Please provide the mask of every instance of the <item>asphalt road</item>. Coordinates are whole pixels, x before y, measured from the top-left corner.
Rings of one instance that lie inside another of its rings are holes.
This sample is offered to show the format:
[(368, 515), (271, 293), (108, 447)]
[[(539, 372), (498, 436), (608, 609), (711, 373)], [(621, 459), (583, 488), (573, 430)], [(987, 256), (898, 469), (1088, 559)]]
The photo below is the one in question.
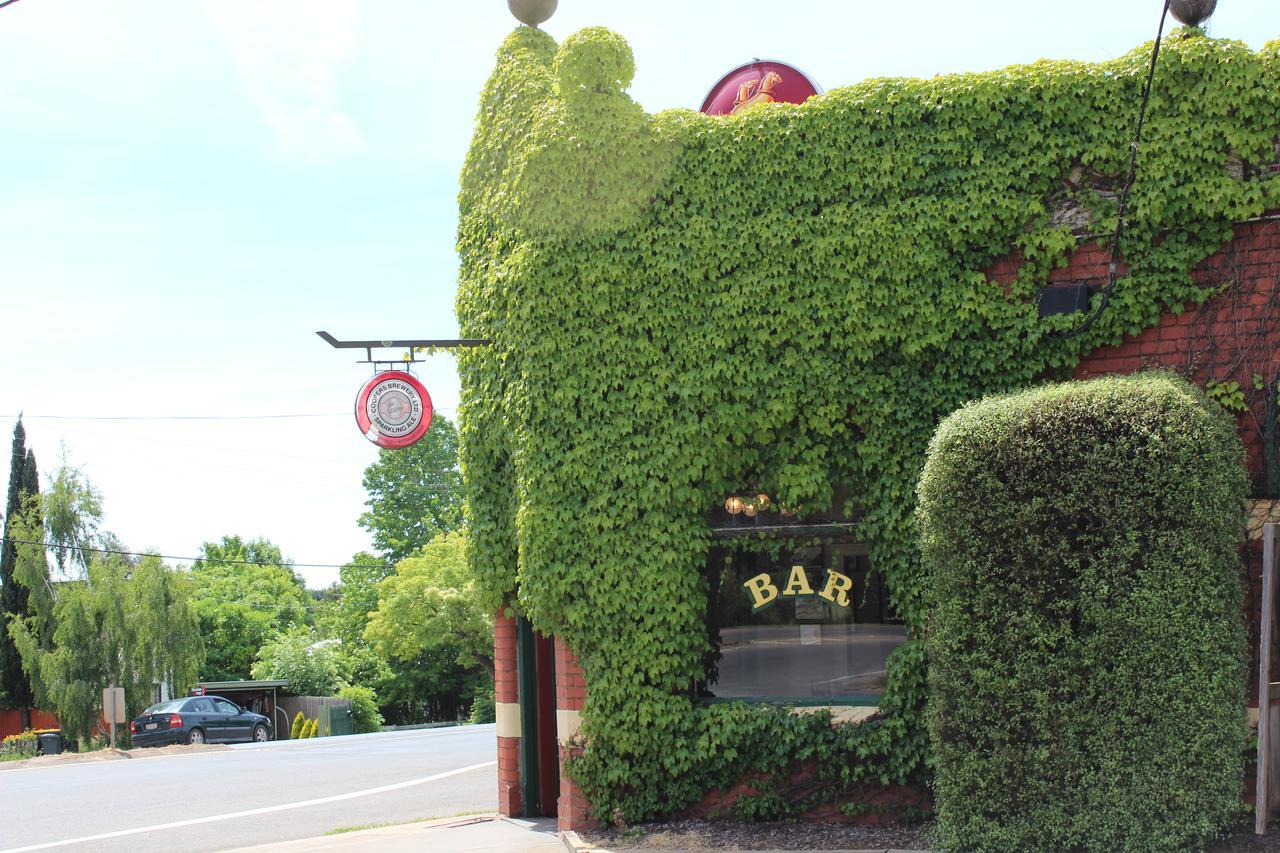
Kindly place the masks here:
[(226, 750), (138, 759), (0, 769), (0, 852), (46, 849), (77, 851), (215, 851), (257, 844), (318, 836), (336, 828), (389, 823), (496, 810), (495, 726), (482, 725), (233, 746)]

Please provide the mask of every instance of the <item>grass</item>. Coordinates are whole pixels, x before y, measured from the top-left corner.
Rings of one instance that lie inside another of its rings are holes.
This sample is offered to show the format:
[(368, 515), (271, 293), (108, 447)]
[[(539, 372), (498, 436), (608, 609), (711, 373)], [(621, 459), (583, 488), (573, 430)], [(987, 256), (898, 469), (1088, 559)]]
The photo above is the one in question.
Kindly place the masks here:
[(353, 832), (410, 824), (426, 822), (450, 818), (490, 814), (490, 812), (465, 811), (451, 814), (422, 817), (410, 820), (384, 822), (347, 826), (335, 828), (324, 833), (325, 837)]

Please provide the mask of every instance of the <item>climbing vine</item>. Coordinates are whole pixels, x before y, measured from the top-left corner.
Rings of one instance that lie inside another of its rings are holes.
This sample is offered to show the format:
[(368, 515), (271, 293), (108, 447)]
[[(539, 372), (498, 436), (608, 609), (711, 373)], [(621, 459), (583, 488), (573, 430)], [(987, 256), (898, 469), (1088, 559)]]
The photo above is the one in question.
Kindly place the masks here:
[[(1123, 172), (1150, 45), (1108, 63), (1041, 62), (990, 73), (866, 81), (797, 105), (767, 105), (718, 119), (682, 109), (649, 116), (625, 94), (635, 65), (624, 39), (603, 29), (584, 29), (558, 46), (544, 32), (520, 27), (505, 41), (484, 94), (460, 192), (458, 315), (463, 335), (490, 338), (494, 345), (460, 355), (462, 463), (469, 494), (469, 556), (489, 607), (514, 606), (543, 631), (562, 636), (579, 656), (589, 687), (582, 732), (586, 750), (568, 766), (601, 816), (636, 820), (672, 812), (749, 772), (776, 773), (803, 759), (818, 760), (828, 800), (848, 799), (864, 783), (912, 783), (928, 777), (921, 629), (927, 605), (912, 525), (915, 485), (929, 438), (941, 418), (966, 401), (1067, 373), (1083, 354), (1209, 296), (1189, 274), (1231, 236), (1231, 224), (1273, 206), (1278, 182), (1267, 173), (1280, 120), (1280, 43), (1260, 53), (1186, 29), (1171, 35), (1161, 56), (1121, 257), (1127, 267), (1100, 319), (1081, 336), (1063, 337), (1079, 315), (1039, 319), (1034, 296), (1078, 242), (1053, 211), (1065, 199), (1085, 209), (1097, 234), (1114, 228), (1114, 179)], [(688, 691), (706, 659), (704, 564), (711, 541), (705, 514), (729, 495), (758, 488), (800, 512), (830, 507), (837, 486), (857, 504), (858, 529), (913, 637), (893, 655), (878, 719), (833, 729), (825, 717), (742, 703), (698, 705)], [(1011, 285), (994, 284), (983, 270), (1013, 252), (1025, 260)], [(785, 816), (803, 805), (761, 795), (745, 808), (754, 817)]]

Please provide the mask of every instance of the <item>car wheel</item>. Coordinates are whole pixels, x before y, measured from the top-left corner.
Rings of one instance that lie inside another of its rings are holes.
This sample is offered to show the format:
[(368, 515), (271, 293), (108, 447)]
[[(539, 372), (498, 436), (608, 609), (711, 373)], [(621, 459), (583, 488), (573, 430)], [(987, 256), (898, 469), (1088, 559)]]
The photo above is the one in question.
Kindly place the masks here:
[(206, 741), (205, 734), (203, 730), (199, 728), (193, 728), (188, 735), (187, 742), (190, 744), (204, 744)]
[(262, 725), (256, 725), (253, 730), (253, 741), (258, 743), (267, 742), (269, 738), (266, 727)]

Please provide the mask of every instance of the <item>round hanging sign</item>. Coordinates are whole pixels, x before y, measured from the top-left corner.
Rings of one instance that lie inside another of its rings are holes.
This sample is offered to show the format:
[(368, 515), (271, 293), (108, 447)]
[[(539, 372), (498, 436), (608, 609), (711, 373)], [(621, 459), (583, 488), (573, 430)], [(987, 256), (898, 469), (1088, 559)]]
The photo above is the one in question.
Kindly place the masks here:
[(725, 74), (704, 98), (700, 111), (711, 116), (737, 114), (755, 105), (776, 102), (799, 104), (822, 92), (815, 82), (799, 69), (786, 63), (770, 60), (757, 60), (740, 66)]
[(376, 374), (360, 390), (355, 401), (355, 416), (360, 430), (369, 441), (383, 448), (398, 449), (412, 445), (423, 437), (429, 428), (432, 417), (432, 404), (425, 387), (411, 374), (401, 371), (387, 371)]

